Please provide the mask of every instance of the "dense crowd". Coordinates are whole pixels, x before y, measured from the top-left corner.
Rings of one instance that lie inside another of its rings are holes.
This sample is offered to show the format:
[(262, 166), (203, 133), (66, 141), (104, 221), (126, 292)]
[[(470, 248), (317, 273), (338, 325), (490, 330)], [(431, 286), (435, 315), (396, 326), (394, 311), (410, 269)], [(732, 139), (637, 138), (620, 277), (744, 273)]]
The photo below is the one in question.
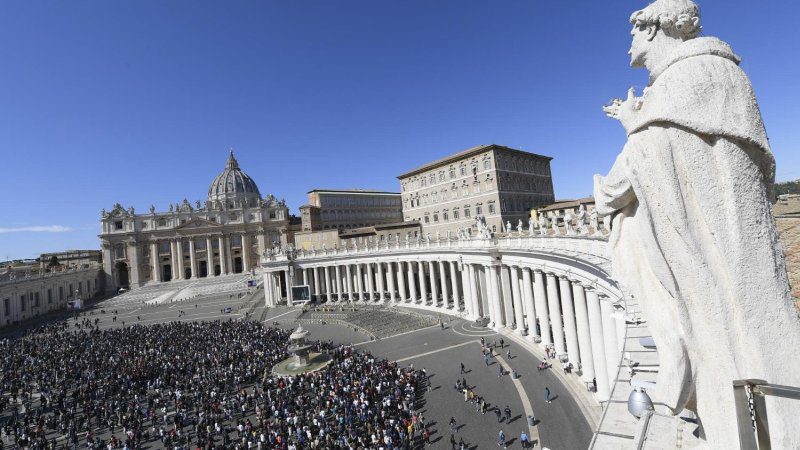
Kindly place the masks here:
[(39, 328), (17, 339), (0, 339), (0, 422), (2, 426), (0, 446), (36, 449), (65, 448), (114, 449), (164, 448), (175, 449), (409, 449), (418, 447), (430, 433), (421, 416), (415, 410), (418, 389), (426, 382), (424, 374), (346, 347), (316, 342), (314, 351), (330, 353), (333, 363), (316, 373), (281, 378), (270, 375), (272, 366), (287, 357), (288, 332), (248, 321), (184, 322), (101, 330), (92, 322), (71, 322)]

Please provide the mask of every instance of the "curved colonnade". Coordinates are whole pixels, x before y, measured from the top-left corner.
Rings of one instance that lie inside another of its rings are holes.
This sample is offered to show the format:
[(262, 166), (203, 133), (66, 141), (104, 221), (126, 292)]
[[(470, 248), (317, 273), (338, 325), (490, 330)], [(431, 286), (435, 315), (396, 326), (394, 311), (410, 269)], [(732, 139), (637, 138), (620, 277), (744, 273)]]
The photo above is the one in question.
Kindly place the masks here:
[(346, 249), (301, 251), (289, 251), (264, 256), (262, 263), (266, 303), (270, 306), (292, 301), (292, 286), (307, 285), (314, 298), (336, 304), (386, 304), (427, 310), (462, 317), (469, 320), (483, 320), (496, 330), (510, 329), (544, 348), (551, 348), (562, 361), (571, 363), (584, 384), (596, 383), (595, 399), (600, 403), (609, 400), (618, 372), (626, 334), (626, 307), (625, 296), (610, 277), (610, 262), (606, 256), (606, 240), (601, 237), (519, 237), (381, 243)]

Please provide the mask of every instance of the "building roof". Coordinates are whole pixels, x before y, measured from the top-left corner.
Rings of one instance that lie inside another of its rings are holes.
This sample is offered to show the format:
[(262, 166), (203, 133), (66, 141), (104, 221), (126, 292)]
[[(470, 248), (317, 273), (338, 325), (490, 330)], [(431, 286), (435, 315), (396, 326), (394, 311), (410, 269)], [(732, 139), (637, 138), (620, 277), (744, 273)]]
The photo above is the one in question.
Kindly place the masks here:
[(322, 193), (345, 194), (373, 194), (396, 195), (401, 195), (397, 192), (382, 191), (362, 189), (314, 189), (308, 192), (308, 194), (315, 193)]
[(580, 206), (582, 204), (594, 204), (594, 198), (590, 196), (578, 199), (559, 200), (552, 204), (538, 209), (538, 211), (549, 211)]
[(423, 165), (416, 168), (397, 177), (398, 179), (402, 179), (431, 169), (481, 153), (488, 150), (495, 150), (537, 157), (552, 160), (552, 157), (532, 153), (517, 149), (495, 144), (490, 144), (486, 145), (479, 145), (445, 157)]
[(223, 202), (230, 199), (239, 199), (260, 198), (260, 193), (256, 184), (253, 179), (241, 170), (231, 150), (225, 168), (212, 182), (208, 191), (208, 200), (213, 201), (217, 200)]

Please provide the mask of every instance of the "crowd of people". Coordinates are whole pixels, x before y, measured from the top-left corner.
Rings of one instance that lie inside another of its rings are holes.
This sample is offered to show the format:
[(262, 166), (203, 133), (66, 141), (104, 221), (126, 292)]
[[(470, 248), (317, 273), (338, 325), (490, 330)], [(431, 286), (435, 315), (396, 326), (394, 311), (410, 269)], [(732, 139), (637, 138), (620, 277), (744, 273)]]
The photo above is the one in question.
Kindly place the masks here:
[(421, 447), (432, 433), (416, 408), (418, 391), (427, 382), (424, 374), (346, 347), (317, 342), (313, 351), (330, 353), (333, 362), (318, 372), (287, 377), (271, 376), (271, 367), (289, 356), (286, 350), (289, 332), (248, 321), (178, 322), (146, 326), (137, 325), (101, 330), (96, 322), (86, 319), (45, 326), (31, 331), (18, 338), (0, 340), (0, 446), (35, 449), (76, 448), (103, 449), (167, 448), (172, 449), (409, 449)]

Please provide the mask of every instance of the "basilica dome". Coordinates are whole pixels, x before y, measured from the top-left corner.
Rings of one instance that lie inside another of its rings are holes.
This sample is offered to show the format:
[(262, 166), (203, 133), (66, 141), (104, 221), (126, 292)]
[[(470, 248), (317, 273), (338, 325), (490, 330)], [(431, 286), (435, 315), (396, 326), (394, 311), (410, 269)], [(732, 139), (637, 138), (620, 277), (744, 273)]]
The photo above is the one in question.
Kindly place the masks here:
[(208, 202), (225, 202), (230, 206), (231, 204), (242, 205), (254, 205), (260, 198), (260, 193), (256, 184), (253, 179), (241, 170), (236, 159), (231, 151), (224, 170), (214, 179), (209, 188), (208, 195)]

